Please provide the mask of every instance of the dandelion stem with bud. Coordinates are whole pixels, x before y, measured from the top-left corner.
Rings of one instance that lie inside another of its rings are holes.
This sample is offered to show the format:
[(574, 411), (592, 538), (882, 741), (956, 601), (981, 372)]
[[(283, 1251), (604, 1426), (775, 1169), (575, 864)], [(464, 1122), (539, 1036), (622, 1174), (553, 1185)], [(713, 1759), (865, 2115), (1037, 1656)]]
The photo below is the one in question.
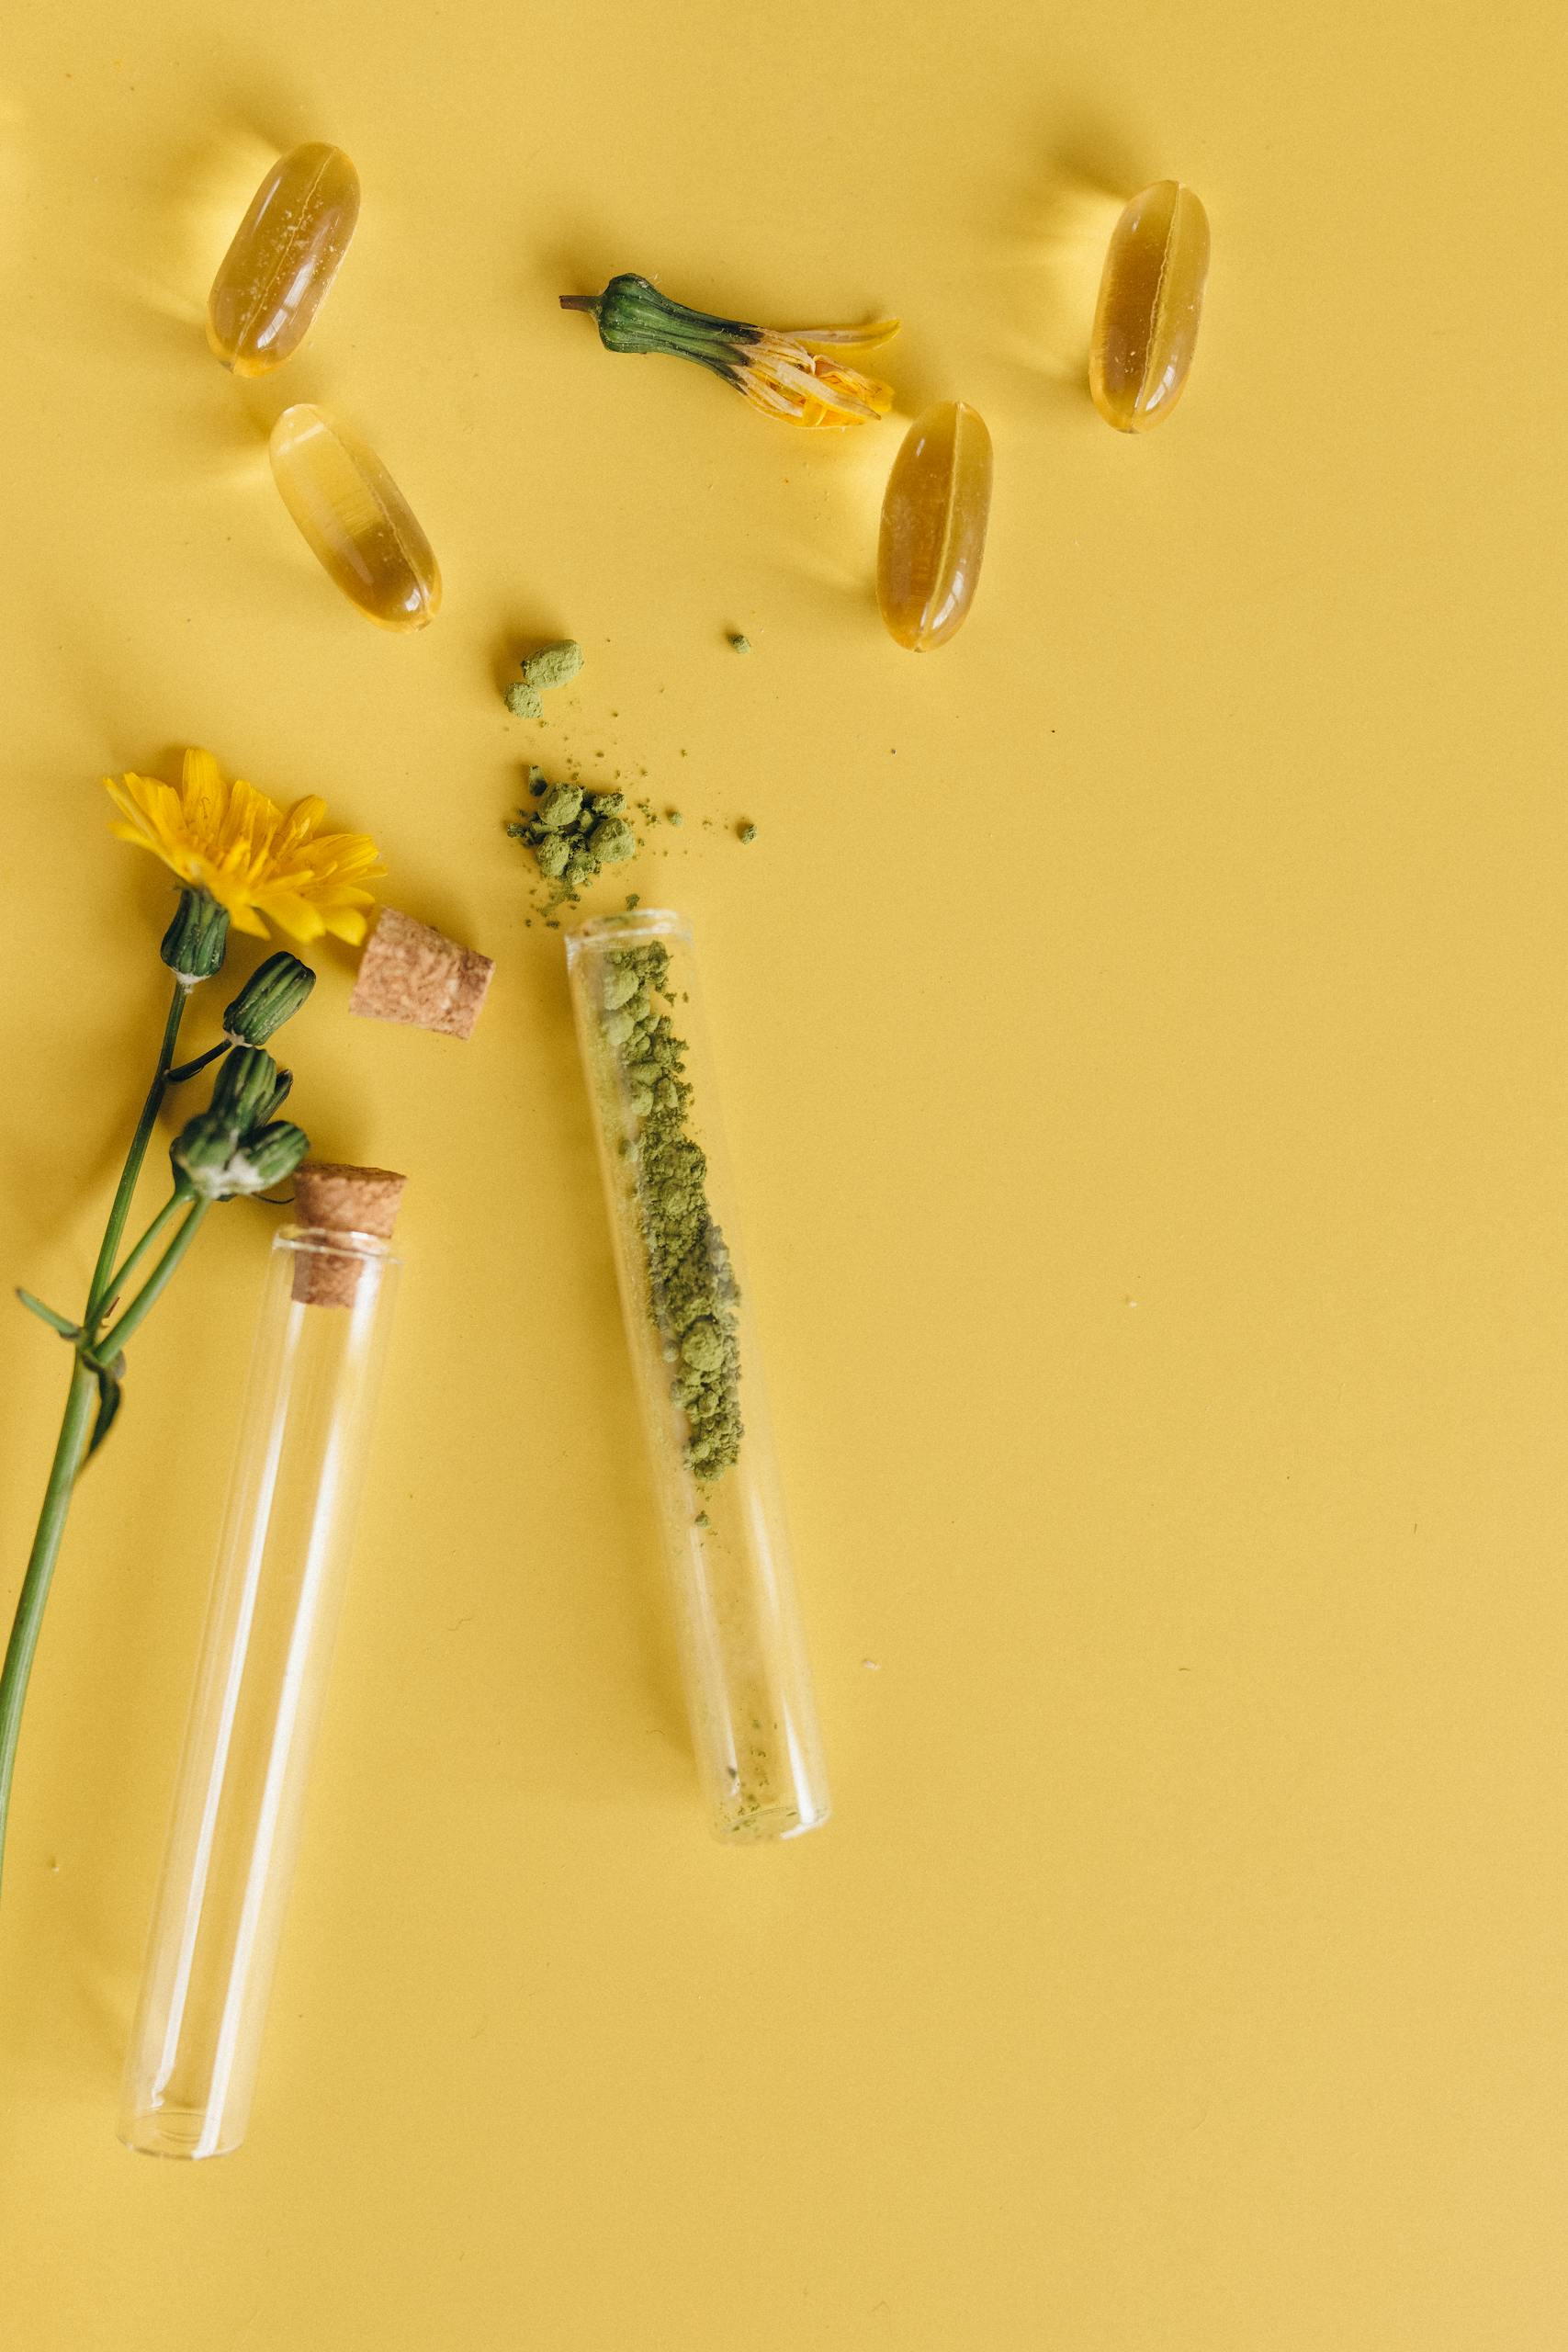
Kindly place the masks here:
[(158, 1061), (121, 1173), (96, 1262), (89, 1295), (85, 1320), (89, 1327), (109, 1294), (112, 1274), (132, 1199), (169, 1080), (177, 1038), (189, 992), (182, 979), (175, 980)]
[[(269, 920), (301, 944), (329, 934), (356, 944), (375, 899), (367, 885), (383, 872), (367, 836), (323, 831), (324, 804), (308, 797), (286, 810), (240, 779), (226, 784), (209, 752), (187, 752), (179, 788), (131, 775), (105, 782), (122, 817), (112, 830), (161, 858), (181, 883), (180, 899), (159, 951), (175, 981), (155, 1066), (115, 1192), (79, 1325), (23, 1290), (18, 1297), (73, 1352), (70, 1384), (46, 1490), (0, 1674), (0, 1868), (24, 1702), (76, 1478), (116, 1419), (124, 1388), (124, 1348), (168, 1285), (215, 1201), (264, 1194), (295, 1170), (310, 1148), (304, 1130), (275, 1116), (292, 1081), (261, 1046), (304, 1002), (315, 982), (310, 968), (283, 950), (270, 955), (224, 1012), (222, 1043), (177, 1068), (175, 1056), (188, 996), (222, 968), (231, 927), (265, 939)], [(175, 1190), (122, 1260), (120, 1252), (134, 1195), (167, 1091), (225, 1055), (209, 1109), (187, 1122), (171, 1146)], [(126, 1293), (162, 1241), (163, 1250), (127, 1305)]]
[(760, 412), (780, 421), (809, 428), (839, 428), (876, 420), (888, 413), (893, 398), (890, 386), (848, 367), (839, 354), (846, 350), (874, 350), (898, 332), (898, 320), (884, 318), (859, 327), (773, 329), (697, 311), (675, 301), (638, 274), (622, 273), (597, 296), (562, 295), (559, 307), (593, 317), (604, 347), (615, 353), (660, 353), (692, 360), (731, 385)]
[(100, 1362), (112, 1362), (161, 1295), (213, 1204), (209, 1198), (194, 1198), (188, 1216), (179, 1228), (145, 1285), (111, 1328), (97, 1340), (93, 1352)]
[(187, 1190), (176, 1189), (153, 1218), (115, 1273), (103, 1312), (110, 1312), (116, 1300), (126, 1295), (132, 1277), (158, 1239), (191, 1196)]
[(23, 1707), (54, 1566), (60, 1547), (73, 1486), (85, 1452), (97, 1399), (97, 1384), (90, 1368), (78, 1357), (73, 1365), (66, 1407), (0, 1680), (0, 1867), (3, 1871), (6, 1823)]

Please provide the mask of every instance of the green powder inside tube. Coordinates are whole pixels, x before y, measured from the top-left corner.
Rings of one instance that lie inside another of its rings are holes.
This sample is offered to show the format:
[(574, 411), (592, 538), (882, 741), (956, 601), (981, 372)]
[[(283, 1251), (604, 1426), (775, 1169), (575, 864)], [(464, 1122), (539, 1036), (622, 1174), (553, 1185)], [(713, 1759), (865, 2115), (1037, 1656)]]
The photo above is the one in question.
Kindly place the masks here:
[(739, 1396), (739, 1293), (728, 1246), (710, 1211), (705, 1156), (690, 1129), (691, 1084), (683, 1074), (689, 1047), (676, 1034), (671, 1012), (670, 956), (661, 942), (611, 951), (605, 961), (601, 997), (601, 1030), (624, 1078), (637, 1131), (629, 1151), (648, 1270), (649, 1310), (671, 1373), (671, 1395), (686, 1418), (686, 1458), (700, 1483), (717, 1480), (738, 1459), (743, 1434)]

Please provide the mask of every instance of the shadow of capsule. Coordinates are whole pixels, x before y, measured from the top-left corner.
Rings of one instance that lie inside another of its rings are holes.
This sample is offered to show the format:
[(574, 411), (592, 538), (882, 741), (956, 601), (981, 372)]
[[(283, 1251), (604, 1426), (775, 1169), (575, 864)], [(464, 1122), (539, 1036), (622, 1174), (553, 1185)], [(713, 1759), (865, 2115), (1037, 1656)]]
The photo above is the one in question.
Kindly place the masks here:
[(841, 434), (800, 434), (795, 437), (804, 446), (793, 451), (769, 528), (769, 539), (796, 572), (852, 610), (857, 620), (876, 620), (875, 571), (881, 505), (888, 473), (911, 418), (897, 408), (877, 424), (858, 426)]
[(253, 130), (233, 127), (211, 130), (171, 153), (149, 156), (143, 166), (127, 169), (115, 216), (122, 232), (106, 254), (106, 295), (118, 294), (142, 316), (144, 332), (150, 322), (161, 322), (204, 355), (208, 291), (236, 228), (277, 151)]
[(999, 232), (992, 272), (998, 321), (995, 344), (999, 356), (1031, 379), (1089, 404), (1088, 368), (1093, 318), (1111, 232), (1129, 196), (1158, 175), (1149, 159), (1150, 145), (1086, 111), (1059, 121), (1044, 135), (1043, 156), (1021, 185)]
[(301, 109), (288, 102), (261, 103), (225, 96), (216, 102), (209, 126), (176, 148), (136, 157), (125, 166), (108, 233), (96, 257), (93, 309), (115, 313), (117, 348), (170, 374), (170, 390), (189, 395), (188, 427), (180, 439), (181, 466), (186, 477), (196, 468), (225, 480), (252, 470), (252, 431), (258, 413), (265, 413), (264, 436), (276, 411), (291, 400), (314, 397), (302, 365), (289, 370), (289, 390), (270, 401), (235, 401), (235, 389), (250, 394), (257, 386), (237, 386), (208, 345), (207, 310), (210, 287), (256, 190), (281, 153), (309, 134)]

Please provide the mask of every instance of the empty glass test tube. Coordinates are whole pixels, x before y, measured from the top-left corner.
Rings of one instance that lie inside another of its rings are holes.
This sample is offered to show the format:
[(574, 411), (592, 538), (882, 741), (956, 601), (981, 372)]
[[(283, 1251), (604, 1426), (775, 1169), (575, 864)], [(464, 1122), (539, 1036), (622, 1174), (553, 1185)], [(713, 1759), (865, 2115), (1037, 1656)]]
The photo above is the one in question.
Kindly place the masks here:
[(682, 1669), (701, 1784), (717, 1834), (728, 1840), (791, 1838), (827, 1820), (830, 1803), (749, 1295), (739, 1270), (736, 1222), (689, 925), (675, 912), (649, 910), (582, 923), (565, 940), (571, 989), (614, 1241), (621, 1299), (661, 1517)]
[(172, 1822), (124, 2084), (120, 2137), (132, 2150), (196, 2159), (235, 2150), (247, 2129), (275, 1962), (298, 1849), (302, 1807), (345, 1577), (398, 1269), (388, 1244), (403, 1179), (388, 1171), (306, 1163), (296, 1175), (299, 1212), (310, 1223), (279, 1230), (273, 1245)]

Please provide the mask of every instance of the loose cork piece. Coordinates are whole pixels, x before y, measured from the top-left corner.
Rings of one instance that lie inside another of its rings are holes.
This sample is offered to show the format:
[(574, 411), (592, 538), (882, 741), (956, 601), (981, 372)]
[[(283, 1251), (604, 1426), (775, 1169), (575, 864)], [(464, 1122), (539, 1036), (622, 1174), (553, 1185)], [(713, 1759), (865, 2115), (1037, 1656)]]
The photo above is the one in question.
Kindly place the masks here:
[(395, 909), (385, 908), (364, 954), (348, 1010), (358, 1016), (415, 1025), (465, 1040), (471, 1035), (490, 985), (494, 962)]
[[(404, 1175), (378, 1168), (306, 1160), (296, 1171), (296, 1219), (300, 1227), (325, 1237), (365, 1235), (388, 1241), (392, 1236), (405, 1179)], [(300, 1250), (295, 1261), (292, 1295), (298, 1302), (318, 1306), (351, 1306), (356, 1295), (364, 1261), (347, 1249), (338, 1250)]]

